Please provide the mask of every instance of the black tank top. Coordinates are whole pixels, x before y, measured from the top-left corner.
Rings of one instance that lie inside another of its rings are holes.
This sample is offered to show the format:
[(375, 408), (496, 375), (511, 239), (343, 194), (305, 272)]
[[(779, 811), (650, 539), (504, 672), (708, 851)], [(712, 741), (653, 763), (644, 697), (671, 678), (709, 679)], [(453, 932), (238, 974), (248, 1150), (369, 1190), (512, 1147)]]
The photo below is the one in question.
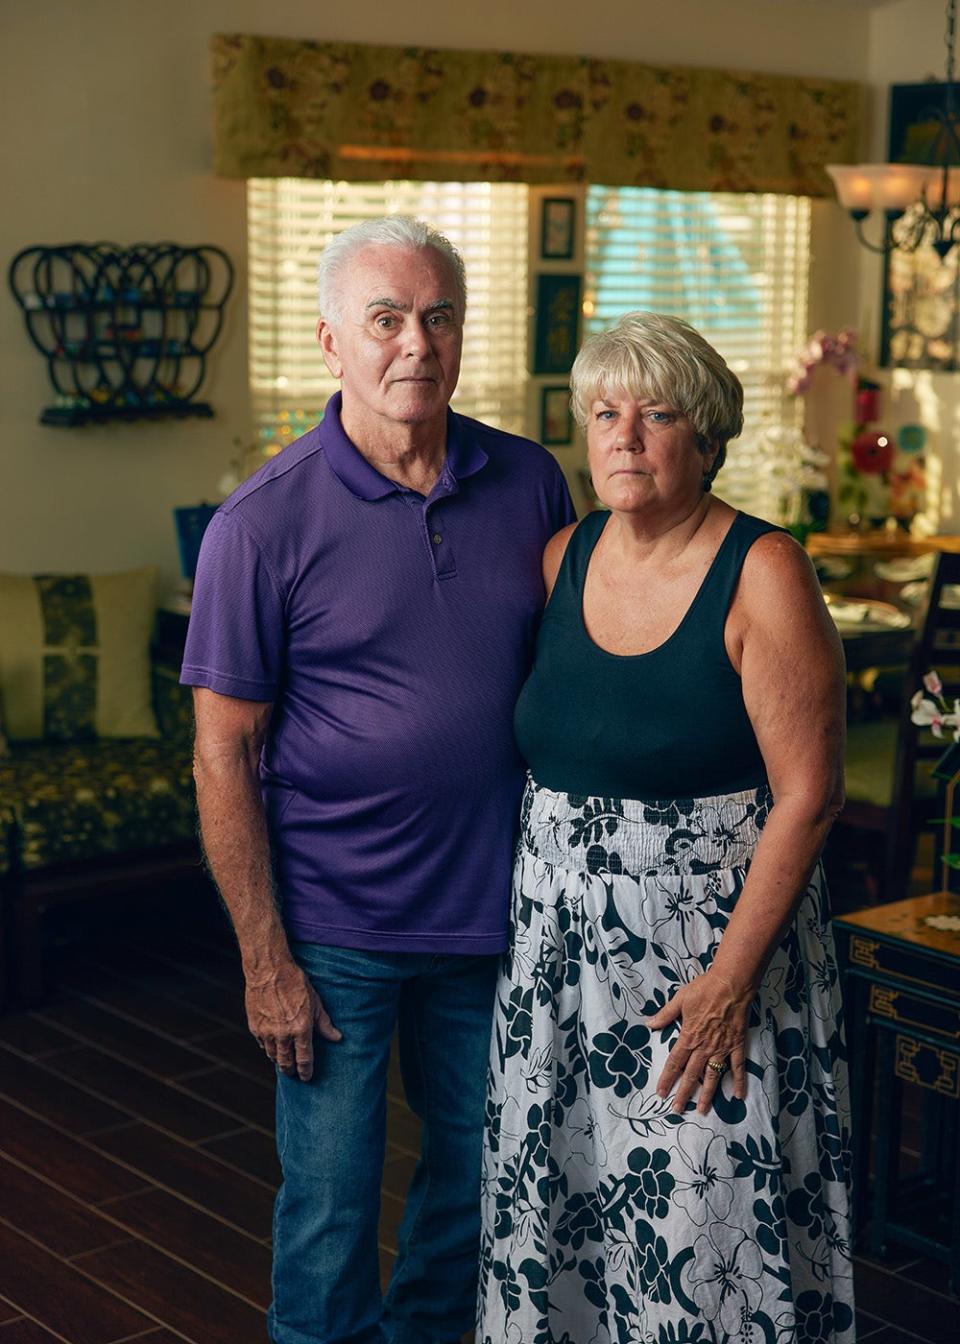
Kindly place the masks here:
[(741, 679), (730, 663), (724, 644), (724, 626), (746, 553), (759, 536), (779, 528), (741, 512), (737, 513), (700, 588), (675, 632), (658, 648), (636, 655), (614, 655), (599, 648), (588, 635), (582, 616), (583, 591), (589, 560), (610, 515), (597, 511), (583, 519), (572, 534), (540, 626), (533, 669), (520, 694), (515, 713), (515, 738), (536, 782), (552, 790), (580, 795), (647, 800), (690, 799), (756, 788), (766, 781), (764, 764), (743, 701)]

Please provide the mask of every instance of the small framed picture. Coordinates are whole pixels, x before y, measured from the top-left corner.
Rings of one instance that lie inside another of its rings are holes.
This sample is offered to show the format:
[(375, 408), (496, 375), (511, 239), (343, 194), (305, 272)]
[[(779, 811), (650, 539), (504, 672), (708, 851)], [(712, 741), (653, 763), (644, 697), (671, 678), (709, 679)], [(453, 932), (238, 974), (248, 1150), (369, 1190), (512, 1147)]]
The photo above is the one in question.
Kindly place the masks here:
[(540, 427), (540, 442), (546, 446), (555, 446), (568, 445), (572, 439), (573, 427), (569, 388), (565, 385), (552, 385), (541, 388)]
[(542, 203), (541, 218), (541, 257), (545, 260), (572, 260), (574, 252), (575, 202), (572, 198), (545, 198)]
[(577, 350), (579, 329), (581, 280), (580, 274), (563, 274), (545, 273), (537, 276), (533, 364), (532, 372), (536, 374), (557, 375), (569, 373)]

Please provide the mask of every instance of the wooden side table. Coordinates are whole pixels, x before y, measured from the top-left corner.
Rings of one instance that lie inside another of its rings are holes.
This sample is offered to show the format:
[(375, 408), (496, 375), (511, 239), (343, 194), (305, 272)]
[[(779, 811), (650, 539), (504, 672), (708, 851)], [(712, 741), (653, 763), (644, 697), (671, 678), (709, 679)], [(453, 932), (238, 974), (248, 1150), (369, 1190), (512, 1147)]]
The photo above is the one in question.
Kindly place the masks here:
[[(851, 1068), (854, 1156), (854, 1189), (858, 1228), (869, 1218), (867, 1242), (870, 1253), (883, 1256), (889, 1243), (901, 1244), (949, 1264), (952, 1292), (960, 1291), (960, 1147), (956, 1141), (960, 1106), (960, 895), (939, 892), (851, 913), (834, 921), (845, 988)], [(900, 1136), (904, 1082), (920, 1085), (925, 1100), (918, 1174), (904, 1179), (900, 1172)], [(875, 1146), (872, 1198), (868, 1200), (868, 1175), (871, 1138)]]

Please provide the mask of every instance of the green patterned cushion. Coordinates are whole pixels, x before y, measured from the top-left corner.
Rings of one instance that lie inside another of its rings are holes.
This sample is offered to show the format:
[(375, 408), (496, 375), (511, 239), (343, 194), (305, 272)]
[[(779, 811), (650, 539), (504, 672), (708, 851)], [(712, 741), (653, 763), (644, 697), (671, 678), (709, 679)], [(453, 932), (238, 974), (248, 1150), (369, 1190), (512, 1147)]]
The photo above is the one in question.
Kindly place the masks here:
[(106, 575), (0, 575), (0, 691), (6, 735), (10, 741), (35, 740), (77, 742), (103, 738), (157, 737), (158, 732), (151, 701), (149, 650), (155, 615), (155, 569), (147, 567), (123, 573)]
[(38, 869), (50, 864), (163, 845), (195, 835), (195, 810), (190, 752), (182, 745), (158, 741), (100, 741), (80, 745), (14, 744), (10, 758), (0, 761), (0, 816), (5, 807), (15, 818), (14, 836), (20, 864), (26, 869)]

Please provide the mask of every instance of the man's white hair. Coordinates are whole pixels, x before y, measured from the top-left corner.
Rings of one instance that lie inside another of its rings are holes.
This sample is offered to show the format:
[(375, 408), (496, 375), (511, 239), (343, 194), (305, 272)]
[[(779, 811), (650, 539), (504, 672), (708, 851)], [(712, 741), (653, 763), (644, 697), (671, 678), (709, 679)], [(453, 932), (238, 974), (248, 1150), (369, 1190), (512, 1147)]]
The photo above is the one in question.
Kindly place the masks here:
[(465, 268), (461, 255), (449, 239), (426, 222), (407, 215), (398, 214), (375, 218), (351, 226), (336, 236), (322, 251), (318, 265), (318, 295), (320, 312), (328, 321), (337, 322), (342, 316), (339, 291), (342, 275), (355, 255), (369, 246), (392, 246), (410, 249), (431, 248), (442, 256), (449, 266), (455, 283), (461, 319), (465, 313), (467, 297)]

